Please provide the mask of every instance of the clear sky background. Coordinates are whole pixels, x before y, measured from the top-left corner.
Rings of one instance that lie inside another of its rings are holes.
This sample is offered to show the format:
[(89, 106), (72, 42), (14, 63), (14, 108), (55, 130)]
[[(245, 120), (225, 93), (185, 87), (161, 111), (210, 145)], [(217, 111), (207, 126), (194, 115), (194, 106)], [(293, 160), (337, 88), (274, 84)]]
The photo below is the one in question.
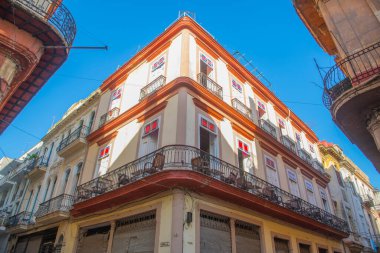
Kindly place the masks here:
[[(321, 98), (323, 91), (314, 84), (323, 85), (313, 60), (314, 57), (322, 67), (333, 66), (333, 59), (320, 48), (297, 15), (290, 0), (273, 1), (241, 0), (228, 1), (222, 0), (180, 0), (174, 1), (128, 0), (84, 0), (80, 1), (64, 0), (65, 4), (74, 16), (77, 26), (77, 35), (74, 46), (96, 46), (109, 45), (109, 51), (89, 50), (72, 50), (67, 61), (45, 85), (13, 122), (14, 125), (32, 134), (41, 138), (47, 131), (65, 112), (75, 102), (86, 97), (100, 85), (108, 76), (167, 28), (178, 16), (179, 10), (188, 10), (196, 13), (196, 20), (215, 37), (218, 42), (231, 52), (237, 50), (245, 54), (264, 74), (272, 84), (271, 90), (315, 131), (319, 139), (338, 144), (349, 157), (369, 176), (371, 181), (376, 187), (380, 188), (380, 177), (374, 167), (358, 148), (349, 141), (333, 122), (329, 111), (323, 106)], [(7, 130), (0, 136), (0, 147), (8, 157), (18, 157), (39, 141), (9, 125)]]

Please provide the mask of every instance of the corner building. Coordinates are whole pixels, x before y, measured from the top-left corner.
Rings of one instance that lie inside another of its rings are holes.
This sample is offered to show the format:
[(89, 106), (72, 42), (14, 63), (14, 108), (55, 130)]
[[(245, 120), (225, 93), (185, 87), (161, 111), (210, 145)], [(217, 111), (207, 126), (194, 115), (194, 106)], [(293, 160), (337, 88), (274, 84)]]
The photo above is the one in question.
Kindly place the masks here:
[(92, 131), (87, 137), (88, 149), (67, 228), (61, 231), (64, 242), (63, 252), (306, 252), (344, 253), (341, 239), (347, 237), (349, 232), (347, 223), (333, 214), (332, 205), (328, 184), (330, 179), (323, 169), (318, 149), (318, 140), (315, 134), (272, 93), (223, 48), (217, 43), (213, 37), (191, 18), (184, 15), (106, 80), (100, 87), (102, 92)]

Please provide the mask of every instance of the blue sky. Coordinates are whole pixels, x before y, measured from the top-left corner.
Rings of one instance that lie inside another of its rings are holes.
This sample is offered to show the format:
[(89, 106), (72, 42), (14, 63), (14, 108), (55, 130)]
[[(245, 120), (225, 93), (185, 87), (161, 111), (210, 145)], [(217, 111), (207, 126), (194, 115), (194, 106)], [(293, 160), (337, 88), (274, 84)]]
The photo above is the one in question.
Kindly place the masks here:
[[(61, 117), (71, 104), (86, 97), (101, 84), (103, 80), (162, 32), (177, 18), (179, 10), (188, 10), (196, 13), (196, 20), (216, 38), (219, 43), (231, 52), (237, 50), (245, 54), (264, 74), (272, 83), (272, 91), (315, 131), (320, 139), (338, 144), (349, 157), (368, 175), (375, 186), (380, 188), (379, 174), (358, 148), (349, 141), (332, 121), (329, 111), (323, 106), (321, 100), (322, 90), (314, 84), (323, 85), (314, 63), (313, 58), (322, 66), (328, 67), (334, 64), (333, 59), (319, 47), (297, 15), (290, 1), (220, 1), (211, 0), (165, 1), (136, 1), (114, 0), (110, 1), (90, 0), (79, 1), (65, 0), (64, 2), (75, 18), (78, 30), (74, 46), (101, 46), (105, 44), (109, 46), (109, 51), (85, 50), (72, 50), (68, 60), (47, 83), (12, 123), (38, 137), (43, 136), (54, 122)], [(29, 136), (10, 126), (0, 137), (0, 146), (8, 157), (17, 157), (38, 142), (36, 138)]]

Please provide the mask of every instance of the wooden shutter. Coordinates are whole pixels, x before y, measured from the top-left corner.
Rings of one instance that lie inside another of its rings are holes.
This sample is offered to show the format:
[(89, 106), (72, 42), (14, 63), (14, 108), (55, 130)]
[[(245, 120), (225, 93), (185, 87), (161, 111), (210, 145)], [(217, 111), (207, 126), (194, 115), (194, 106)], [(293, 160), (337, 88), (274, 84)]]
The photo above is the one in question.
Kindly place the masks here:
[(230, 221), (228, 217), (223, 216), (211, 213), (205, 211), (201, 211), (200, 218), (200, 253), (231, 253), (231, 236)]
[(29, 239), (27, 247), (25, 252), (39, 252), (40, 247), (42, 240), (42, 236), (34, 236)]
[(255, 225), (251, 224), (241, 221), (237, 220), (235, 223), (236, 246), (236, 252), (239, 253), (260, 253), (261, 251), (261, 245), (260, 240), (259, 227)]
[(289, 245), (289, 241), (287, 240), (282, 239), (278, 238), (274, 238), (275, 248), (275, 253), (290, 253)]
[(113, 253), (126, 252), (153, 253), (155, 246), (155, 241), (156, 219), (155, 211), (137, 215), (118, 221), (117, 224), (113, 239), (112, 250)]
[(81, 233), (80, 236), (78, 246), (77, 253), (106, 253), (108, 244), (108, 239), (110, 230), (110, 226), (108, 225), (109, 226), (104, 226), (91, 229), (89, 229)]

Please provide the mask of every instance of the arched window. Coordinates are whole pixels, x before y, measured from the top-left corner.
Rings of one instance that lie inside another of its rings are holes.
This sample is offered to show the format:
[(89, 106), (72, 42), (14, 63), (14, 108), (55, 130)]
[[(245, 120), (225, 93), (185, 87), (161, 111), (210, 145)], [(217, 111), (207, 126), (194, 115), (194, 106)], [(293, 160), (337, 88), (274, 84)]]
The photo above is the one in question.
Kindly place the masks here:
[(76, 167), (74, 177), (73, 183), (71, 188), (72, 190), (71, 189), (71, 194), (74, 195), (79, 181), (83, 165), (83, 162), (80, 162)]
[(48, 181), (46, 185), (45, 193), (42, 201), (43, 203), (45, 201), (48, 195), (51, 182), (51, 179), (48, 179)]
[(49, 193), (49, 199), (51, 199), (54, 193), (57, 181), (57, 177), (55, 176), (53, 180), (52, 179), (53, 184)]
[(67, 169), (65, 172), (65, 173), (62, 184), (61, 192), (63, 195), (66, 191), (66, 189), (68, 181), (70, 175), (71, 169)]

